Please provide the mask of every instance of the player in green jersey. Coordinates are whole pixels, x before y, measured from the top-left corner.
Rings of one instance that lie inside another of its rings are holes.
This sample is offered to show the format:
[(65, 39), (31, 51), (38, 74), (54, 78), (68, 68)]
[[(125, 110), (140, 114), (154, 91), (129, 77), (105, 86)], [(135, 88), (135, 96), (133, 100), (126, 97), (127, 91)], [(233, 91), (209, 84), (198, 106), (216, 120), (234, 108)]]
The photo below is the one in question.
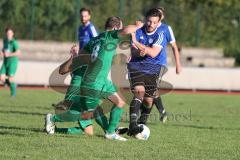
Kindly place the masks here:
[[(60, 108), (60, 111), (63, 107), (68, 108), (71, 110), (76, 110), (80, 112), (81, 112), (79, 104), (80, 104), (79, 98), (80, 94), (80, 88), (82, 80), (82, 78), (86, 69), (86, 66), (85, 68), (81, 67), (82, 68), (77, 68), (71, 72), (75, 74), (72, 76), (71, 83), (67, 90), (64, 100), (53, 106), (58, 109), (55, 110), (57, 113)], [(93, 129), (92, 122), (91, 118), (86, 120), (78, 120), (79, 127), (61, 128), (55, 128), (55, 131), (59, 133), (72, 134), (80, 134), (84, 133), (89, 135), (93, 135)], [(99, 116), (95, 116), (95, 119), (98, 124), (104, 129), (106, 129), (108, 125), (107, 119), (103, 114), (100, 107), (99, 107), (98, 112)], [(59, 71), (60, 74), (64, 74), (66, 73), (62, 73), (66, 63), (71, 64), (72, 64), (72, 59), (78, 55), (78, 46), (74, 45), (71, 49), (70, 54), (71, 52), (71, 56), (64, 64), (60, 66)], [(94, 101), (95, 106), (99, 106), (100, 100), (99, 100), (95, 102)], [(65, 120), (57, 119), (61, 122)]]
[[(14, 97), (16, 96), (16, 84), (14, 80), (14, 76), (17, 70), (18, 63), (19, 59), (18, 58), (21, 54), (19, 47), (19, 45), (17, 41), (14, 37), (14, 33), (13, 29), (9, 28), (8, 27), (5, 31), (6, 36), (3, 40), (3, 48), (1, 52), (1, 53), (3, 56), (3, 62), (2, 66), (0, 70), (0, 79), (5, 85), (5, 83), (9, 85), (10, 86), (11, 96)], [(8, 78), (8, 79), (6, 78), (7, 76)]]
[[(105, 25), (106, 31), (102, 33), (98, 36), (90, 40), (90, 42), (84, 47), (84, 51), (91, 54), (81, 54), (76, 58), (72, 59), (72, 65), (65, 65), (66, 71), (62, 70), (64, 74), (70, 70), (74, 70), (84, 65), (87, 65), (87, 69), (82, 81), (80, 93), (81, 98), (80, 99), (79, 109), (77, 110), (71, 111), (72, 116), (63, 116), (63, 114), (46, 116), (46, 130), (49, 134), (54, 133), (54, 122), (63, 120), (64, 121), (71, 119), (73, 121), (78, 118), (81, 118), (81, 114), (84, 111), (90, 111), (94, 110), (93, 115), (94, 115), (96, 108), (96, 101), (99, 101), (99, 99), (107, 99), (113, 103), (113, 106), (111, 110), (109, 122), (107, 129), (105, 129), (105, 138), (110, 139), (125, 141), (127, 140), (114, 132), (119, 122), (125, 105), (124, 101), (118, 93), (110, 78), (108, 78), (112, 63), (112, 59), (116, 52), (116, 47), (119, 42), (119, 38), (124, 35), (130, 34), (136, 31), (140, 26), (132, 25), (123, 28), (121, 19), (117, 17), (109, 17)], [(83, 111), (77, 113), (76, 111)]]
[[(77, 56), (77, 55), (79, 48), (81, 49), (88, 43), (90, 39), (97, 36), (98, 34), (94, 26), (91, 22), (91, 12), (89, 9), (85, 8), (81, 8), (79, 12), (80, 16), (81, 24), (78, 29), (78, 34), (79, 46), (74, 45), (71, 49), (72, 56)], [(72, 109), (74, 109), (79, 103), (79, 97), (81, 81), (86, 69), (85, 67), (78, 68), (80, 69), (74, 70), (71, 74), (71, 79), (70, 86), (69, 86), (65, 95), (64, 101), (57, 105), (61, 105), (63, 103), (68, 103), (70, 104)], [(92, 135), (93, 133), (92, 119), (88, 120), (82, 120), (78, 121), (79, 127), (64, 128), (56, 128), (56, 132), (71, 134), (81, 134), (83, 130), (85, 134)]]

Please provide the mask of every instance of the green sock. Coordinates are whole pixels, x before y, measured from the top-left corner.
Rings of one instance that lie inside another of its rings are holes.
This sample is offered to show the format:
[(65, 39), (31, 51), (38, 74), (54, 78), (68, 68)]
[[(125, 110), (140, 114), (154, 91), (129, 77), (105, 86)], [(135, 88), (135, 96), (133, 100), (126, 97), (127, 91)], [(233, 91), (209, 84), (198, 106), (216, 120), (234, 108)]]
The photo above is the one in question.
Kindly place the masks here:
[(95, 118), (95, 120), (100, 127), (105, 131), (109, 128), (108, 120), (106, 116), (104, 115), (100, 116), (99, 116)]
[(83, 132), (82, 128), (78, 127), (72, 127), (70, 128), (57, 128), (54, 130), (58, 133), (69, 134), (82, 134)]
[(16, 83), (12, 82), (10, 82), (10, 88), (11, 96), (16, 96)]
[(109, 126), (107, 117), (105, 116), (101, 107), (97, 107), (97, 108), (94, 112), (94, 116), (95, 120), (100, 127), (104, 130), (104, 133), (108, 128)]
[(107, 130), (108, 133), (114, 133), (116, 128), (119, 123), (121, 116), (123, 112), (123, 109), (118, 107), (114, 106), (111, 111), (110, 115), (109, 126)]

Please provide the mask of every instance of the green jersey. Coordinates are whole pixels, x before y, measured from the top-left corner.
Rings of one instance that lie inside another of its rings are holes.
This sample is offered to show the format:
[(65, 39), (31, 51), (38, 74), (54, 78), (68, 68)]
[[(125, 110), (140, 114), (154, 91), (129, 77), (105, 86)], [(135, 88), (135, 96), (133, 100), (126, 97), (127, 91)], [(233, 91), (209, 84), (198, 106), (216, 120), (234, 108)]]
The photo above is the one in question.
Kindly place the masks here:
[[(1, 68), (0, 70), (0, 74), (5, 74), (9, 76), (14, 76), (17, 70), (18, 62), (18, 58), (17, 56), (13, 56), (11, 57), (4, 57), (3, 63)], [(10, 54), (17, 51), (19, 48), (19, 46), (17, 40), (13, 39), (9, 41), (10, 40), (4, 39), (3, 42), (3, 51), (5, 52), (9, 52)]]
[[(3, 41), (3, 51), (6, 52), (12, 53), (17, 51), (19, 49), (19, 45), (16, 39), (9, 40), (5, 39)], [(12, 56), (14, 57), (6, 57), (3, 59), (9, 60), (14, 59), (18, 59), (18, 57), (16, 56)]]
[(116, 30), (112, 31), (107, 31), (102, 33), (97, 37), (92, 39), (83, 49), (91, 54), (91, 61), (88, 65), (88, 68), (83, 79), (84, 83), (93, 83), (97, 82), (99, 84), (104, 83), (107, 79), (109, 73), (111, 69), (112, 64), (112, 60), (114, 56), (116, 53), (116, 49), (117, 45), (119, 42), (118, 32), (119, 31)]
[[(84, 76), (83, 76), (81, 88), (81, 95), (83, 96), (87, 96), (91, 95), (92, 98), (105, 98), (112, 94), (112, 93), (116, 92), (116, 90), (111, 80), (108, 76), (111, 70), (112, 62), (114, 55), (115, 57), (117, 45), (119, 43), (118, 30), (113, 30), (115, 31), (107, 31), (102, 33), (98, 36), (94, 38), (91, 39), (88, 44), (84, 47), (84, 51), (88, 54), (89, 54), (88, 58), (88, 62), (86, 62), (87, 66), (87, 69)], [(78, 61), (76, 61), (72, 63), (77, 66)]]

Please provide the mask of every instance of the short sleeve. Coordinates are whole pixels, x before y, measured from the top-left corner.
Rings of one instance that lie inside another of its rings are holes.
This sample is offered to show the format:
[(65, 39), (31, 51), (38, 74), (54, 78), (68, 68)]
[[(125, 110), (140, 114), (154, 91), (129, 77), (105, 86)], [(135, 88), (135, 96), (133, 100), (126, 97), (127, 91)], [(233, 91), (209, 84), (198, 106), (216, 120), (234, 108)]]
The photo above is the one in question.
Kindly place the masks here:
[(141, 33), (140, 35), (140, 29), (137, 30), (135, 36), (136, 34), (136, 40), (139, 41), (140, 41), (140, 37)]
[(175, 38), (172, 28), (169, 26), (168, 25), (168, 29), (166, 33), (166, 38), (168, 43), (172, 43), (176, 41)]
[(13, 43), (14, 51), (20, 50), (19, 49), (19, 44), (17, 40), (14, 40)]
[(98, 35), (96, 28), (92, 25), (91, 25), (89, 30), (90, 34), (90, 38), (95, 37), (99, 36)]

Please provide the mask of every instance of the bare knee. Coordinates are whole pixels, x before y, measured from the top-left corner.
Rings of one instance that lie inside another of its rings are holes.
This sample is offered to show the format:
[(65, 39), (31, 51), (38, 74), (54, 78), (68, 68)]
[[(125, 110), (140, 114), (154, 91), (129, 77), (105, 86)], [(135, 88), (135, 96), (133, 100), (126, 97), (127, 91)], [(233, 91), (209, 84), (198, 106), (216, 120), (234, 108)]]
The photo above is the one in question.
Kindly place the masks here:
[(109, 96), (108, 99), (114, 104), (118, 107), (120, 108), (124, 107), (126, 103), (125, 102), (121, 96), (117, 93), (114, 94)]
[(9, 77), (9, 82), (14, 82), (14, 77)]
[(5, 77), (5, 75), (0, 75), (0, 81), (5, 82), (6, 75)]
[(153, 98), (145, 98), (143, 102), (145, 105), (151, 107), (153, 104)]
[(116, 105), (120, 108), (122, 108), (126, 105), (125, 101), (124, 101), (121, 99), (120, 99), (118, 104)]
[(134, 96), (140, 100), (142, 101), (144, 97), (145, 93), (145, 89), (144, 86), (137, 86), (133, 88), (135, 89), (134, 90), (133, 93), (134, 91)]
[(92, 136), (94, 134), (93, 130), (93, 126), (91, 125), (89, 126), (87, 126), (84, 130), (85, 134)]

